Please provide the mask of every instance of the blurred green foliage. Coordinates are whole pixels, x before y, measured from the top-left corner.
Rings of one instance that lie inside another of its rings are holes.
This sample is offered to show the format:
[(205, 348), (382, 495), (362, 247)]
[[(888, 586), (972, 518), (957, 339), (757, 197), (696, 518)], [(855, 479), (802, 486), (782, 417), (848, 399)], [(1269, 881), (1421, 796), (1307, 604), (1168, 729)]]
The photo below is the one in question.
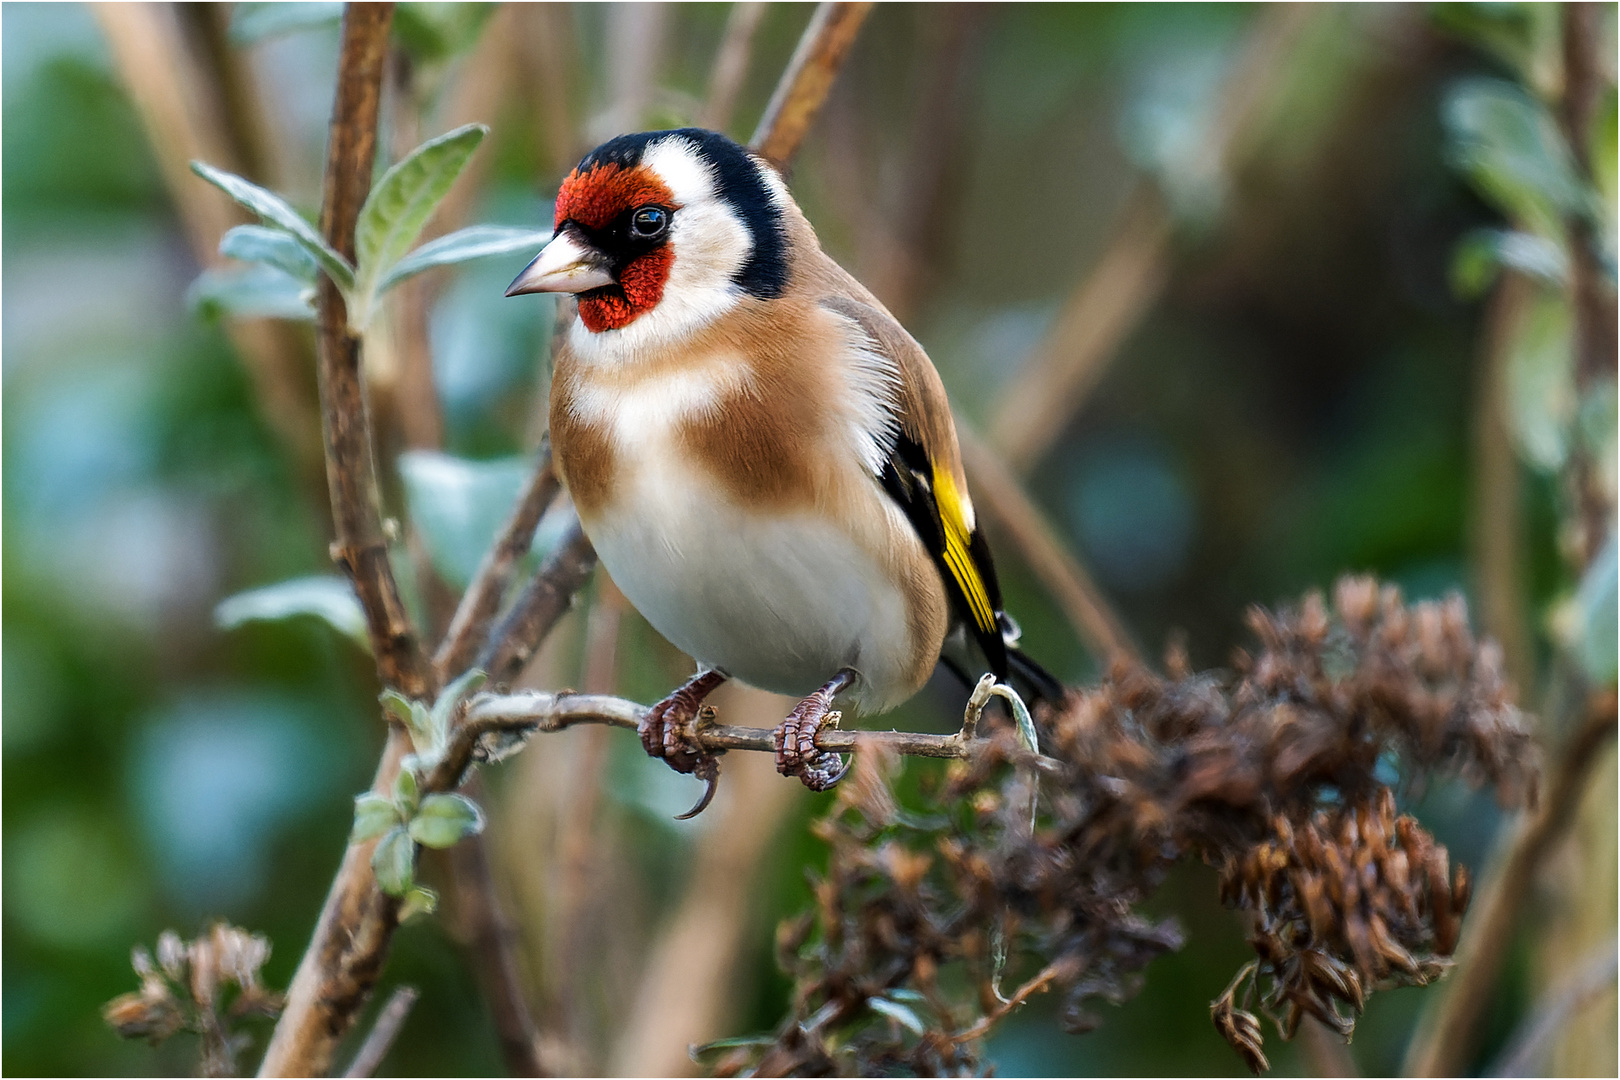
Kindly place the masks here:
[[(1499, 264), (1557, 280), (1562, 215), (1592, 212), (1613, 234), (1615, 110), (1611, 87), (1593, 135), (1601, 192), (1582, 190), (1538, 92), (1558, 36), (1537, 4), (1319, 9), (1294, 47), (1259, 138), (1232, 175), (1207, 171), (1189, 152), (1259, 15), (1242, 5), (1002, 5), (985, 14), (968, 69), (961, 130), (947, 162), (954, 198), (927, 227), (941, 236), (934, 284), (910, 319), (966, 418), (980, 423), (1107, 243), (1128, 193), (1143, 175), (1162, 185), (1178, 222), (1171, 284), (1032, 477), (1031, 488), (1149, 651), (1185, 630), (1195, 664), (1221, 665), (1241, 641), (1244, 605), (1278, 601), (1348, 570), (1373, 570), (1421, 597), (1471, 587), (1467, 537), (1483, 291)], [(86, 6), (4, 5), (4, 430), (4, 1069), (14, 1074), (184, 1073), (190, 1050), (123, 1044), (99, 1021), (98, 1005), (134, 985), (128, 948), (170, 926), (189, 937), (217, 915), (272, 938), (269, 985), (285, 986), (308, 935), (381, 741), (370, 660), (334, 629), (329, 597), (271, 594), (215, 624), (215, 605), (243, 591), (328, 573), (326, 509), (265, 419), (218, 322), (199, 319), (186, 298), (197, 275), (140, 126)], [(525, 256), (511, 253), (448, 271), (428, 320), (447, 451), (400, 459), (394, 513), (415, 523), (432, 568), (453, 586), (466, 582), (518, 484), (544, 385), (550, 303), (499, 295)], [(1150, 968), (1144, 991), (1084, 1038), (1061, 1035), (1045, 1002), (1019, 1013), (991, 1044), (1002, 1074), (1239, 1073), (1241, 1065), (1209, 1026), (1206, 1007), (1244, 955), (1240, 923), (1215, 903), (1211, 873), (1188, 867), (1157, 900), (1188, 929), (1189, 947)], [(791, 181), (829, 251), (859, 274), (876, 265), (866, 222), (907, 204), (906, 152), (929, 80), (931, 7), (889, 6), (874, 13)], [(1554, 470), (1574, 437), (1614, 440), (1613, 405), (1585, 419), (1568, 389), (1567, 314), (1551, 298), (1529, 322), (1509, 397), (1530, 476), (1525, 509), (1532, 611), (1575, 591), (1554, 546)], [(238, 4), (231, 35), (254, 58), (281, 131), (292, 205), (313, 202), (334, 51), (336, 5)], [(388, 1068), (427, 1075), (489, 1074), (500, 1068), (487, 1010), (442, 923), (421, 918), (401, 932), (385, 978), (424, 992)], [(693, 794), (627, 739), (614, 739), (604, 780), (603, 832), (624, 838), (632, 906), (650, 919), (680, 895), (695, 831), (667, 821)], [(494, 113), (473, 221), (545, 230), (563, 133), (511, 86)], [(771, 959), (772, 925), (809, 902), (804, 872), (824, 857), (802, 824), (824, 799), (807, 800), (773, 847), (752, 912), (740, 1031), (774, 1025), (788, 992)], [(703, 94), (727, 6), (695, 3), (670, 11), (645, 124), (689, 122)], [(397, 35), (434, 90), (455, 85), (494, 5), (402, 5)], [(1096, 666), (1025, 565), (1003, 544), (998, 565), (1028, 647), (1064, 678), (1086, 678)], [(569, 110), (586, 132), (610, 102), (613, 12), (582, 4), (568, 13)], [(1418, 810), (1459, 859), (1478, 866), (1499, 820), (1488, 797), (1449, 787), (1424, 793)], [(806, 15), (785, 5), (766, 14), (730, 134), (750, 131)], [(632, 613), (621, 630), (618, 691), (652, 701), (683, 674), (682, 660)], [(1353, 1050), (1364, 1073), (1395, 1072), (1421, 997), (1404, 990), (1374, 999)], [(896, 726), (952, 729), (956, 690), (941, 681), (894, 716)], [(1524, 1010), (1523, 964), (1503, 989), (1484, 1062)], [(1613, 545), (1607, 581), (1580, 587), (1588, 624), (1613, 630)], [(561, 628), (557, 671), (578, 684), (581, 619)], [(492, 770), (492, 821), (517, 800), (511, 771)], [(231, 299), (200, 285), (192, 298), (218, 315)], [(1292, 1049), (1278, 1049), (1279, 1074), (1302, 1067)], [(268, 618), (312, 609), (328, 620)]]

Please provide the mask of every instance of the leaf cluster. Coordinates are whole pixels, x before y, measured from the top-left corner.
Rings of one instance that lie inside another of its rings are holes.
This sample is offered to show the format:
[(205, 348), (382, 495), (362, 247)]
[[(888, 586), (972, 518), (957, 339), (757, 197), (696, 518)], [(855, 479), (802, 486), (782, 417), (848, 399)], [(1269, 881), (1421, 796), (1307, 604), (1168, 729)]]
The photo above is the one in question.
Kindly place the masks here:
[(207, 272), (192, 288), (193, 301), (207, 310), (288, 317), (312, 317), (317, 275), (326, 274), (343, 295), (350, 331), (358, 336), (365, 333), (382, 297), (402, 282), (432, 268), (542, 246), (551, 234), (530, 229), (485, 225), (467, 227), (413, 248), (423, 229), (489, 130), (483, 125), (470, 123), (424, 143), (388, 170), (371, 191), (360, 212), (356, 228), (356, 258), (352, 263), (328, 244), (311, 223), (283, 198), (241, 177), (201, 162), (192, 162), (193, 171), (260, 218), (262, 224), (233, 227), (221, 240), (220, 254), (255, 265), (248, 272)]
[(370, 860), (379, 887), (387, 894), (404, 899), (403, 919), (419, 912), (432, 912), (436, 906), (436, 894), (414, 882), (417, 847), (448, 848), (468, 836), (481, 833), (486, 823), (481, 809), (471, 799), (454, 792), (422, 792), (422, 778), (432, 773), (448, 746), (453, 721), (465, 698), (483, 684), (484, 673), (473, 669), (448, 685), (431, 706), (409, 699), (391, 689), (380, 695), (385, 709), (409, 731), (415, 752), (404, 757), (390, 795), (366, 792), (355, 798), (355, 816), (350, 838), (352, 845), (377, 840)]

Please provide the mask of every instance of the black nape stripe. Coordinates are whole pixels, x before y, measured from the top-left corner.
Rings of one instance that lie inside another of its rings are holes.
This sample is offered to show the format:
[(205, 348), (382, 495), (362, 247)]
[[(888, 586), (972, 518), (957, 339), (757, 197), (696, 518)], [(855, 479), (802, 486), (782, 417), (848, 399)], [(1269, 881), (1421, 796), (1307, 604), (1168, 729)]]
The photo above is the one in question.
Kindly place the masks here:
[(647, 147), (667, 137), (683, 137), (714, 170), (718, 195), (735, 209), (754, 241), (751, 255), (732, 280), (747, 293), (765, 299), (780, 297), (787, 285), (786, 232), (781, 210), (774, 205), (760, 171), (761, 167), (746, 149), (721, 134), (698, 127), (638, 133), (616, 137), (593, 150), (578, 165), (581, 173), (599, 165), (614, 164), (626, 169), (640, 165)]

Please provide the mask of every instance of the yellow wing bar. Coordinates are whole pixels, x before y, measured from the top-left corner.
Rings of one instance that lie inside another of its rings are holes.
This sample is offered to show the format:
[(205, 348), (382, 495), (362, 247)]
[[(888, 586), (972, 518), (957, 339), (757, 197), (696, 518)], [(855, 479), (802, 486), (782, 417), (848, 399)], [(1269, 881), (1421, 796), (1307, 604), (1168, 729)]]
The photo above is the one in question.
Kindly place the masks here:
[(963, 510), (961, 496), (949, 471), (935, 463), (933, 470), (933, 487), (941, 521), (941, 529), (944, 539), (944, 561), (968, 601), (975, 621), (980, 631), (987, 633), (998, 632), (995, 613), (990, 603), (983, 578), (969, 551), (970, 537)]

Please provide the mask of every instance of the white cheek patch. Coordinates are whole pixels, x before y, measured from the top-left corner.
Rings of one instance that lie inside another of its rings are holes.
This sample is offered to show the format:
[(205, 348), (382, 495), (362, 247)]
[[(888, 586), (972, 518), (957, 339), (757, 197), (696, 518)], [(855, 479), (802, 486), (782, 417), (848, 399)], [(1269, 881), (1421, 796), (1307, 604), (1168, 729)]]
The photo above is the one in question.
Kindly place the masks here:
[(670, 137), (647, 148), (641, 161), (669, 188), (680, 208), (675, 211), (668, 241), (674, 256), (660, 302), (622, 328), (591, 333), (578, 321), (570, 330), (570, 345), (582, 362), (624, 364), (686, 339), (735, 307), (742, 293), (733, 280), (753, 252), (753, 239), (741, 218), (716, 194), (712, 169), (685, 138)]

